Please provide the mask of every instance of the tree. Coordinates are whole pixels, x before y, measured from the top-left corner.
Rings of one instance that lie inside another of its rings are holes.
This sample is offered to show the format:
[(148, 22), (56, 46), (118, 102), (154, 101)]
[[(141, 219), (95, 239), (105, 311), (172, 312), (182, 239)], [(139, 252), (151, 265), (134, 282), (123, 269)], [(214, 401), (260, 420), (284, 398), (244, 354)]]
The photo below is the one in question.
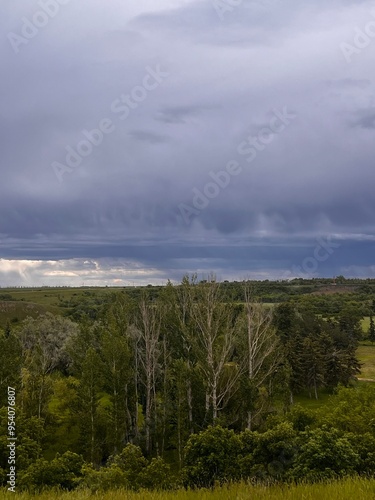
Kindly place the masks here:
[(192, 330), (194, 333), (190, 339), (195, 356), (198, 362), (198, 368), (201, 372), (206, 389), (206, 412), (211, 414), (212, 421), (215, 422), (219, 413), (227, 403), (241, 375), (241, 365), (233, 359), (235, 345), (236, 317), (234, 309), (231, 305), (224, 302), (219, 284), (212, 275), (208, 281), (190, 287), (191, 301)]
[(38, 418), (45, 416), (47, 403), (52, 391), (52, 385), (51, 374), (58, 369), (63, 371), (68, 368), (70, 361), (67, 348), (69, 340), (78, 333), (78, 326), (68, 319), (48, 313), (37, 319), (27, 318), (18, 333), (22, 348), (23, 359), (22, 382), (22, 404), (24, 408), (30, 415), (37, 414)]
[[(277, 369), (281, 361), (277, 351), (279, 344), (279, 340), (272, 325), (272, 310), (266, 308), (256, 300), (254, 293), (249, 286), (245, 283), (244, 292), (245, 303), (244, 310), (243, 326), (245, 331), (245, 341), (243, 347), (244, 358), (246, 370), (246, 375), (251, 386), (257, 391), (269, 381)], [(247, 415), (247, 429), (251, 430), (253, 420), (255, 415), (253, 411), (248, 410)], [(262, 411), (261, 407), (258, 412)]]
[(362, 330), (360, 322), (363, 316), (363, 312), (362, 312), (360, 307), (355, 304), (349, 304), (344, 306), (338, 315), (337, 318), (340, 332), (346, 334), (348, 339), (353, 345), (357, 346), (358, 342), (362, 336)]
[(263, 433), (246, 431), (242, 432), (239, 437), (241, 444), (241, 454), (243, 458), (240, 460), (241, 474), (244, 479), (254, 478), (263, 480), (267, 480), (271, 477), (278, 480), (286, 478), (289, 470), (292, 466), (296, 457), (298, 440), (298, 433), (289, 422), (281, 422), (281, 423)]
[[(192, 373), (197, 360), (193, 353), (193, 328), (192, 315), (193, 301), (193, 288), (196, 284), (197, 275), (193, 275), (190, 280), (187, 275), (183, 277), (181, 284), (177, 289), (173, 309), (178, 324), (177, 329), (179, 333), (180, 342), (176, 349), (176, 357), (182, 359), (186, 366), (185, 371), (185, 381), (186, 399), (188, 419), (188, 426), (190, 435), (194, 432), (193, 417), (193, 402), (192, 379)], [(178, 443), (179, 441), (179, 454), (181, 463), (181, 453), (182, 449), (181, 442), (181, 434), (179, 434)], [(181, 392), (180, 397), (183, 397)], [(179, 388), (183, 391), (183, 388)]]
[(110, 400), (110, 406), (107, 417), (108, 441), (111, 454), (117, 452), (128, 439), (131, 423), (131, 419), (128, 405), (129, 393), (129, 386), (132, 377), (132, 373), (130, 367), (130, 351), (128, 343), (128, 339), (125, 332), (120, 331), (113, 320), (113, 318), (109, 315), (108, 321), (103, 330), (100, 343), (100, 355), (102, 362), (103, 389), (109, 394)]
[(21, 485), (30, 489), (38, 491), (42, 488), (49, 487), (59, 487), (65, 490), (72, 490), (77, 486), (79, 481), (82, 476), (82, 469), (84, 462), (82, 457), (69, 451), (60, 456), (59, 454), (50, 462), (42, 458), (38, 459), (32, 464), (29, 467), (21, 477)]
[(282, 345), (282, 361), (285, 374), (288, 376), (286, 382), (289, 388), (289, 398), (290, 404), (293, 404), (294, 394), (302, 388), (303, 384), (302, 349), (303, 338), (299, 324), (297, 312), (295, 306), (290, 303), (282, 303), (276, 307), (273, 318), (273, 323)]
[(119, 468), (124, 475), (125, 480), (130, 488), (137, 490), (141, 485), (141, 475), (148, 465), (147, 461), (143, 455), (140, 447), (132, 444), (127, 444), (123, 449), (120, 454), (110, 457), (108, 461), (108, 466)]
[(225, 429), (220, 426), (209, 426), (206, 430), (198, 434), (191, 435), (185, 448), (185, 466), (183, 470), (184, 486), (203, 488), (211, 487), (217, 482), (221, 483), (234, 480), (239, 479), (240, 475), (239, 462), (239, 451), (241, 448), (241, 443), (239, 437), (235, 434), (233, 430)]
[(355, 472), (361, 458), (348, 437), (344, 435), (334, 428), (324, 426), (321, 428), (310, 430), (301, 433), (300, 440), (300, 449), (294, 467), (290, 474), (293, 479), (312, 481), (338, 478)]
[(368, 338), (373, 344), (375, 341), (375, 327), (373, 317), (374, 316), (370, 315), (370, 323), (368, 333)]
[(21, 345), (19, 339), (10, 330), (3, 335), (0, 331), (0, 406), (7, 404), (7, 386), (18, 387), (20, 383), (22, 359), (21, 358)]
[(302, 349), (303, 352), (302, 357), (302, 365), (305, 376), (305, 383), (309, 390), (310, 396), (311, 398), (311, 389), (314, 390), (315, 399), (318, 399), (318, 394), (317, 389), (324, 384), (324, 354), (322, 350), (322, 345), (319, 338), (315, 338), (308, 336), (303, 340)]
[(160, 304), (152, 302), (146, 294), (143, 294), (140, 301), (137, 322), (137, 326), (140, 333), (139, 352), (139, 361), (144, 375), (143, 380), (146, 394), (145, 399), (145, 422), (146, 444), (146, 451), (148, 455), (151, 451), (152, 447), (152, 426), (156, 423), (151, 421), (155, 413), (156, 389), (160, 370), (159, 359), (161, 351), (161, 345), (160, 338), (163, 312)]
[(100, 404), (100, 393), (103, 387), (103, 366), (99, 355), (93, 347), (89, 347), (82, 365), (82, 370), (77, 391), (77, 401), (75, 410), (79, 420), (81, 432), (81, 441), (85, 456), (93, 465), (97, 465), (101, 460), (100, 437), (102, 428), (101, 423), (101, 415), (99, 410)]

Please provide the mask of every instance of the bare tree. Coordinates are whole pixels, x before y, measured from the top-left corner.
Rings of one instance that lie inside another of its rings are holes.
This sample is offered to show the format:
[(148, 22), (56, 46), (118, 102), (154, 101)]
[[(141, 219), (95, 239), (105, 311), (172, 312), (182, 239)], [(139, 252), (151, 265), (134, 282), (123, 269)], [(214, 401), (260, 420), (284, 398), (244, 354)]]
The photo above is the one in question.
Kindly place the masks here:
[(190, 280), (188, 276), (184, 276), (181, 284), (177, 290), (177, 298), (175, 310), (179, 323), (182, 340), (182, 352), (183, 356), (186, 361), (186, 398), (188, 409), (188, 413), (189, 431), (191, 435), (194, 432), (193, 423), (193, 397), (191, 376), (190, 376), (192, 365), (192, 354), (191, 331), (191, 313), (193, 296), (192, 293), (192, 289), (196, 284), (196, 275), (193, 275)]
[(161, 305), (152, 303), (144, 293), (140, 301), (137, 325), (140, 333), (139, 352), (139, 357), (140, 365), (143, 370), (146, 395), (145, 420), (146, 442), (146, 449), (147, 453), (151, 453), (151, 434), (152, 416), (155, 409), (156, 389), (157, 380), (159, 369), (159, 359), (161, 352), (161, 324), (163, 316)]
[[(271, 376), (276, 370), (280, 361), (277, 355), (277, 350), (279, 346), (279, 341), (272, 325), (272, 309), (264, 307), (256, 298), (254, 292), (249, 284), (245, 283), (244, 288), (244, 297), (245, 301), (244, 308), (244, 326), (246, 341), (245, 360), (247, 376), (252, 386), (258, 390), (267, 383)], [(248, 411), (247, 420), (247, 428), (251, 431), (252, 421), (255, 415), (252, 411)], [(263, 411), (261, 406), (257, 413)]]
[(194, 328), (192, 342), (204, 380), (206, 387), (206, 408), (207, 412), (211, 409), (213, 422), (217, 419), (219, 412), (232, 393), (241, 374), (240, 366), (228, 371), (228, 367), (233, 360), (235, 333), (235, 325), (234, 312), (232, 306), (224, 302), (220, 287), (214, 276), (210, 276), (207, 282), (197, 284), (191, 287), (191, 313)]

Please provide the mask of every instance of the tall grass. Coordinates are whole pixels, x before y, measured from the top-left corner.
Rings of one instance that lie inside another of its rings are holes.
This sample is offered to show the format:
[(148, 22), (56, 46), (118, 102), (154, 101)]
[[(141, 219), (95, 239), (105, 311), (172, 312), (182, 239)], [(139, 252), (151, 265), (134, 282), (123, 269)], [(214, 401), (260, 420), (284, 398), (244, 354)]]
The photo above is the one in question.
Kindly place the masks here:
[(279, 486), (253, 486), (241, 484), (218, 488), (213, 491), (204, 490), (192, 491), (180, 491), (164, 493), (145, 492), (133, 493), (122, 490), (116, 490), (105, 493), (93, 494), (87, 491), (69, 493), (57, 492), (48, 492), (34, 496), (27, 494), (8, 493), (4, 490), (0, 491), (0, 498), (26, 500), (32, 499), (49, 500), (82, 500), (89, 499), (120, 500), (124, 499), (131, 500), (255, 500), (283, 499), (288, 500), (363, 500), (375, 500), (375, 479), (366, 479), (356, 478), (335, 482), (309, 485)]

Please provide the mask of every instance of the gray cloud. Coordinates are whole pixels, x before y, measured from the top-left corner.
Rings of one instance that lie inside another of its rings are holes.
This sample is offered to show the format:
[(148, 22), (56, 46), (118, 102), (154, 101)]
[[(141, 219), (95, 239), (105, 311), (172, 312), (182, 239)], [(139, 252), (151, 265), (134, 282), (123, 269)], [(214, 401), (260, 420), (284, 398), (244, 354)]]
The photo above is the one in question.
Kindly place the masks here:
[[(16, 3), (6, 0), (0, 24), (0, 56), (4, 67), (0, 84), (1, 153), (0, 218), (0, 285), (25, 282), (78, 283), (82, 278), (80, 270), (96, 284), (116, 280), (122, 266), (128, 271), (124, 279), (131, 279), (132, 267), (140, 282), (180, 277), (185, 271), (217, 271), (224, 279), (244, 276), (275, 277), (310, 255), (319, 235), (339, 235), (342, 247), (318, 268), (317, 274), (373, 272), (374, 219), (374, 147), (375, 71), (372, 63), (375, 53), (375, 39), (347, 64), (339, 44), (352, 42), (356, 26), (364, 27), (372, 18), (373, 1), (352, 2), (346, 1), (299, 3), (278, 0), (244, 2), (220, 19), (210, 1), (138, 1), (130, 6), (116, 0), (110, 8), (103, 0), (69, 3), (15, 55), (7, 36), (10, 32), (21, 33), (23, 15), (31, 19), (37, 7), (24, 0)], [(59, 183), (50, 164), (66, 162), (67, 146), (75, 150), (85, 138), (83, 131), (97, 129), (103, 119), (110, 119), (115, 129)], [(193, 196), (211, 181), (210, 172), (224, 171), (229, 161), (237, 161), (242, 171), (186, 224), (181, 217), (179, 204), (192, 205)], [(238, 152), (239, 145), (269, 125), (275, 111), (285, 107), (297, 117), (250, 161)], [(113, 101), (141, 86), (148, 69), (160, 67), (170, 75), (140, 102), (133, 101), (124, 120), (112, 108)], [(84, 261), (95, 262), (102, 272), (96, 274)]]

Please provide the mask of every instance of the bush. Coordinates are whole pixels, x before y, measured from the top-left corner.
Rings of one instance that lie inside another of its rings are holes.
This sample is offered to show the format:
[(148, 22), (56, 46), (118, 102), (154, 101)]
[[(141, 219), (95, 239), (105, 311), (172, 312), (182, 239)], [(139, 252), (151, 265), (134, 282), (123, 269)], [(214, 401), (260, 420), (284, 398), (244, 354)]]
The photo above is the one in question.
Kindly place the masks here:
[(153, 458), (149, 464), (143, 456), (141, 449), (136, 445), (128, 444), (119, 455), (110, 457), (107, 467), (103, 467), (99, 470), (95, 470), (89, 465), (84, 468), (84, 478), (80, 485), (88, 488), (94, 492), (111, 490), (109, 489), (123, 488), (136, 491), (142, 488), (154, 490), (162, 490), (171, 489), (170, 468), (161, 457)]
[(262, 433), (246, 431), (240, 435), (242, 456), (240, 460), (241, 471), (241, 475), (243, 479), (252, 478), (263, 479), (268, 480), (272, 478), (279, 480), (284, 479), (295, 461), (297, 450), (297, 439), (298, 433), (293, 428), (292, 424), (285, 422), (278, 425), (274, 428)]
[(84, 488), (88, 488), (94, 493), (101, 491), (113, 490), (119, 488), (131, 488), (123, 471), (116, 465), (112, 465), (109, 467), (103, 467), (98, 470), (93, 469), (92, 465), (88, 465), (83, 468), (83, 478), (79, 485)]
[(144, 488), (152, 490), (164, 490), (171, 489), (173, 485), (173, 481), (171, 481), (171, 473), (170, 466), (160, 457), (152, 459), (150, 464), (141, 472), (139, 477), (140, 483)]
[(324, 427), (301, 433), (300, 451), (293, 469), (290, 475), (292, 479), (312, 481), (338, 478), (355, 473), (360, 463), (360, 458), (359, 454), (346, 435), (335, 429)]
[(77, 486), (79, 481), (82, 476), (82, 469), (84, 462), (82, 457), (74, 453), (68, 451), (61, 456), (57, 455), (50, 463), (44, 459), (38, 459), (29, 467), (21, 477), (21, 486), (33, 490), (39, 490), (48, 487), (60, 487), (66, 490), (72, 490)]
[(191, 435), (184, 449), (185, 457), (185, 466), (182, 473), (185, 487), (212, 487), (217, 482), (221, 484), (227, 481), (239, 479), (240, 475), (239, 464), (238, 460), (241, 444), (238, 436), (231, 430), (225, 429), (219, 426), (211, 427), (197, 435)]
[(135, 445), (128, 443), (123, 449), (120, 454), (110, 457), (108, 463), (110, 467), (116, 467), (123, 473), (125, 481), (127, 482), (128, 488), (135, 490), (139, 489), (142, 485), (141, 474), (144, 471), (148, 464), (147, 459), (143, 456), (141, 448)]

